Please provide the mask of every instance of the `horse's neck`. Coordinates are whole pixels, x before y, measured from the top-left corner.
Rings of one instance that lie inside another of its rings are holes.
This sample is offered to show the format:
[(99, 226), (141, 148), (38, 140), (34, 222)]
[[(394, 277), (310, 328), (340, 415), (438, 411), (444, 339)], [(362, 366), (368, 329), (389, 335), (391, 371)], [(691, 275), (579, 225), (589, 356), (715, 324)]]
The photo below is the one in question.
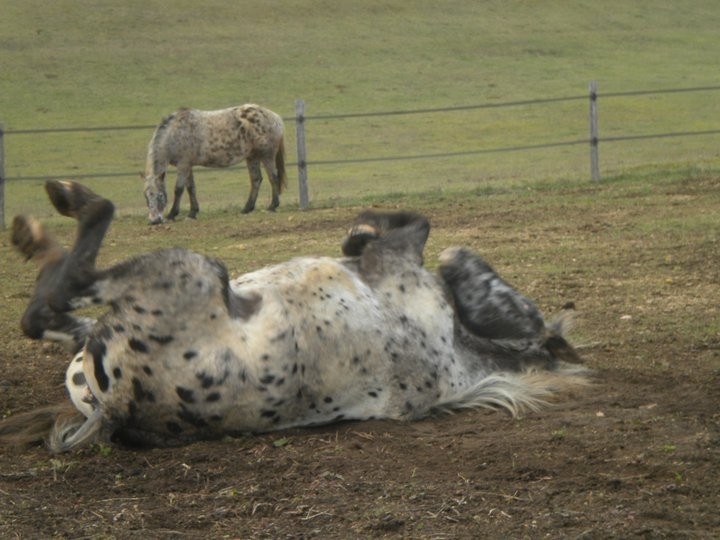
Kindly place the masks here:
[(146, 176), (151, 176), (156, 177), (165, 172), (166, 172), (168, 166), (168, 162), (167, 158), (162, 151), (158, 151), (158, 146), (157, 142), (154, 138), (149, 147), (146, 163), (146, 170), (145, 172)]

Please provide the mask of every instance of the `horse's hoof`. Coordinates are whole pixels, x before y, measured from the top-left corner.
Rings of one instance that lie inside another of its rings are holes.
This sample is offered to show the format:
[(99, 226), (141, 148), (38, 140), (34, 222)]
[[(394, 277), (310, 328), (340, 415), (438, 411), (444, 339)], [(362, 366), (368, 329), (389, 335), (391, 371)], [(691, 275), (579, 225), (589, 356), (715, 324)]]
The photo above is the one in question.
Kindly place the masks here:
[(11, 242), (21, 254), (25, 255), (26, 259), (30, 259), (36, 251), (42, 234), (42, 226), (35, 218), (19, 215), (14, 218), (12, 227)]
[(242, 214), (247, 214), (253, 211), (254, 210), (254, 206), (253, 208), (246, 208), (248, 207), (244, 208), (241, 211)]
[(83, 185), (73, 182), (53, 180), (46, 181), (45, 187), (52, 204), (61, 215), (78, 219), (82, 210), (88, 206), (92, 202), (104, 200), (104, 199)]
[(380, 235), (379, 231), (374, 227), (366, 223), (362, 223), (352, 227), (348, 235), (342, 245), (342, 251), (345, 256), (359, 256), (370, 241), (377, 239)]

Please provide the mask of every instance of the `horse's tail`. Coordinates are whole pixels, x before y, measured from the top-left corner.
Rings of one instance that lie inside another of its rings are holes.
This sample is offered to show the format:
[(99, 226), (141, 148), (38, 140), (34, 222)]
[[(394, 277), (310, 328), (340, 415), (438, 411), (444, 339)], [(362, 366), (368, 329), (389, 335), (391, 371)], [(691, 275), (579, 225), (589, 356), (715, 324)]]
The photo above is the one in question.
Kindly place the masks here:
[(63, 452), (93, 442), (97, 437), (104, 423), (101, 411), (97, 408), (88, 419), (79, 413), (71, 403), (67, 402), (62, 404), (49, 406), (14, 415), (0, 422), (0, 446), (10, 446), (19, 447), (44, 442), (52, 452)]
[(281, 193), (283, 188), (287, 188), (287, 178), (285, 166), (285, 156), (284, 139), (281, 137), (280, 142), (275, 158), (277, 173), (279, 181), (278, 191)]
[(479, 408), (505, 409), (515, 417), (529, 411), (537, 411), (548, 405), (554, 395), (584, 387), (590, 384), (588, 375), (590, 370), (577, 364), (562, 363), (553, 371), (529, 370), (521, 373), (501, 372), (487, 376), (459, 393), (447, 397), (434, 405), (431, 412), (449, 412), (456, 409)]

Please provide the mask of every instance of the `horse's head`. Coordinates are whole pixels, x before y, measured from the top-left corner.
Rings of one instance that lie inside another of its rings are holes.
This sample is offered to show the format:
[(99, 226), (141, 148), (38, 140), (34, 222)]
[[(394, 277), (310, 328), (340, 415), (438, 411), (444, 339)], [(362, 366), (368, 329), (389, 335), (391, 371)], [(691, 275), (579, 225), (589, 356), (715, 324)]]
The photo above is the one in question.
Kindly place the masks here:
[(165, 172), (158, 174), (148, 174), (144, 175), (144, 194), (149, 211), (149, 220), (150, 224), (160, 224), (163, 220), (162, 214), (167, 202), (167, 196), (165, 184)]

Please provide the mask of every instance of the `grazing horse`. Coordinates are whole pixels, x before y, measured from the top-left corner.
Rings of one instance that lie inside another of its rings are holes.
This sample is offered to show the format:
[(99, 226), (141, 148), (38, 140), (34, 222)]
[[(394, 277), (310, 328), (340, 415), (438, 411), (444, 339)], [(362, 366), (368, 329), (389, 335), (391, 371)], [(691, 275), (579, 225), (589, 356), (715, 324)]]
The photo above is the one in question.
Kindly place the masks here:
[[(94, 263), (114, 211), (113, 204), (78, 183), (51, 181), (45, 185), (55, 209), (79, 222), (76, 242), (70, 252), (59, 246), (32, 217), (16, 216), (11, 240), (22, 255), (39, 263), (41, 270), (22, 327), (31, 338), (64, 338), (80, 349), (67, 371), (66, 384), (73, 403), (17, 415), (0, 422), (0, 443), (24, 443), (48, 437), (51, 451), (66, 451), (93, 441), (115, 441), (131, 445), (169, 446), (230, 435), (256, 433), (349, 420), (381, 419), (414, 420), (438, 411), (472, 407), (504, 408), (514, 414), (537, 409), (552, 394), (587, 382), (573, 347), (563, 338), (563, 322), (546, 323), (534, 303), (508, 285), (479, 256), (464, 248), (449, 248), (442, 253), (437, 275), (423, 267), (423, 250), (431, 227), (424, 217), (410, 212), (359, 214), (342, 244), (343, 257), (300, 257), (229, 280), (227, 270), (219, 260), (178, 248), (139, 255), (104, 270)], [(76, 320), (70, 312), (84, 306), (105, 304), (112, 308), (93, 324)]]
[(248, 213), (254, 209), (262, 179), (261, 164), (265, 169), (272, 187), (272, 200), (268, 210), (273, 211), (279, 206), (279, 196), (287, 183), (284, 161), (284, 125), (281, 117), (268, 109), (252, 104), (248, 104), (221, 110), (207, 111), (183, 108), (162, 119), (157, 127), (149, 144), (144, 177), (144, 193), (149, 211), (150, 224), (162, 223), (162, 214), (167, 202), (165, 176), (169, 165), (176, 165), (177, 173), (173, 204), (166, 218), (172, 221), (177, 216), (183, 189), (187, 189), (191, 206), (188, 218), (196, 218), (199, 209), (192, 167), (198, 165), (209, 167), (228, 167), (246, 159), (251, 183), (250, 193), (242, 213)]

